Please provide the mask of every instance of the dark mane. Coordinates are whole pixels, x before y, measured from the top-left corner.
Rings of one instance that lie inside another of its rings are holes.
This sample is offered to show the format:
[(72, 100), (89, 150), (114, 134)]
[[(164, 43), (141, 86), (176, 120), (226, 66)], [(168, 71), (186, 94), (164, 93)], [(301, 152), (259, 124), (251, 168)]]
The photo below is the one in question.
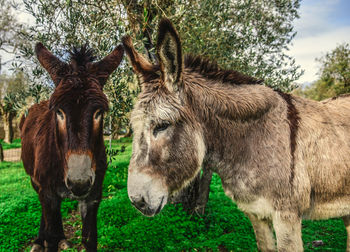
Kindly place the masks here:
[(74, 71), (79, 71), (84, 69), (85, 70), (88, 63), (93, 62), (96, 58), (94, 55), (94, 50), (90, 48), (88, 48), (87, 43), (79, 48), (75, 47), (69, 52), (70, 56), (70, 61)]
[(86, 45), (79, 47), (73, 47), (72, 51), (70, 51), (70, 60), (69, 69), (63, 77), (60, 84), (51, 96), (49, 105), (50, 109), (54, 109), (63, 104), (70, 104), (73, 102), (80, 104), (87, 103), (88, 101), (92, 101), (96, 104), (100, 105), (106, 112), (108, 109), (108, 102), (106, 96), (102, 91), (99, 82), (100, 77), (106, 78), (106, 73), (97, 73), (91, 71), (92, 62), (97, 58), (94, 55), (94, 51)]
[(189, 68), (192, 72), (196, 72), (201, 74), (207, 78), (213, 80), (218, 80), (224, 83), (229, 83), (238, 85), (243, 84), (261, 84), (264, 80), (259, 80), (239, 72), (234, 70), (225, 70), (220, 68), (216, 62), (200, 56), (186, 55), (185, 58), (185, 68)]

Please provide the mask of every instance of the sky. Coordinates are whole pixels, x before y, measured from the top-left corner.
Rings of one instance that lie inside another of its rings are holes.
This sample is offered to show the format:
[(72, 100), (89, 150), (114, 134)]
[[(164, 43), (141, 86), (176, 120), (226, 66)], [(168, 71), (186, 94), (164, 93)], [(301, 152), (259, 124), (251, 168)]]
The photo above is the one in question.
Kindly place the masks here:
[(297, 34), (293, 41), (288, 54), (296, 59), (296, 64), (300, 65), (305, 71), (304, 75), (296, 82), (299, 84), (305, 84), (310, 83), (318, 79), (318, 71), (320, 64), (315, 59), (323, 56), (328, 52), (332, 51), (338, 45), (346, 42), (350, 43), (350, 0), (302, 0), (299, 12), (300, 18), (294, 22), (294, 27)]
[[(299, 64), (305, 72), (303, 76), (296, 82), (299, 84), (308, 84), (318, 79), (318, 75), (317, 75), (320, 65), (316, 60), (332, 50), (338, 45), (345, 42), (350, 43), (350, 0), (302, 0), (299, 12), (300, 18), (294, 22), (294, 26), (297, 33), (287, 54), (294, 57), (298, 66)], [(23, 12), (18, 14), (18, 19), (23, 22), (28, 23), (35, 22), (29, 15), (25, 15)], [(0, 51), (3, 62), (10, 58), (9, 56), (4, 54)]]

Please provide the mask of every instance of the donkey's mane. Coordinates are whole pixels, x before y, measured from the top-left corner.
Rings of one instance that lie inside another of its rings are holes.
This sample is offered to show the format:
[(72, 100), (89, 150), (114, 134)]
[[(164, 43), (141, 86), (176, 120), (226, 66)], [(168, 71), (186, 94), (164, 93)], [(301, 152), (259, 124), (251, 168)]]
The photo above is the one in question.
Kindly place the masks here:
[(90, 48), (89, 49), (87, 44), (86, 44), (80, 47), (73, 47), (73, 49), (69, 52), (70, 54), (70, 58), (71, 62), (75, 62), (78, 66), (84, 66), (88, 63), (93, 61), (97, 58), (94, 55), (94, 50)]
[(244, 84), (261, 84), (264, 80), (259, 80), (239, 72), (234, 70), (225, 70), (219, 67), (216, 62), (208, 59), (201, 56), (195, 56), (190, 54), (185, 56), (185, 68), (190, 69), (190, 71), (199, 73), (207, 78), (212, 80), (216, 80), (220, 81), (224, 83), (228, 83), (237, 85)]
[(107, 76), (104, 73), (97, 75), (94, 73), (90, 73), (90, 63), (96, 59), (93, 49), (90, 49), (86, 44), (80, 47), (74, 47), (70, 52), (70, 63), (68, 67), (68, 70), (64, 76), (61, 84), (56, 88), (54, 92), (50, 98), (50, 108), (54, 108), (60, 104), (68, 104), (74, 100), (74, 101), (78, 103), (82, 102), (83, 103), (92, 100), (95, 104), (99, 104), (106, 110), (108, 110), (108, 104), (106, 96), (103, 93), (99, 83), (98, 78)]

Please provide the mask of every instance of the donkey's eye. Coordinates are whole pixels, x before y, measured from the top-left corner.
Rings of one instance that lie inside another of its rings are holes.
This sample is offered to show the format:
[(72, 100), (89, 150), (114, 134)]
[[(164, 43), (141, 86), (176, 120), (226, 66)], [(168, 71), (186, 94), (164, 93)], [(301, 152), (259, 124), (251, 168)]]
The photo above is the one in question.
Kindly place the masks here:
[(95, 112), (95, 117), (94, 115), (95, 120), (99, 120), (103, 112), (101, 110), (97, 110), (99, 111)]
[(154, 129), (153, 134), (155, 135), (159, 132), (166, 130), (170, 125), (170, 123), (168, 122), (164, 122), (162, 123), (157, 125)]
[(62, 110), (60, 109), (59, 108), (56, 112), (57, 117), (61, 120), (64, 120), (64, 114)]

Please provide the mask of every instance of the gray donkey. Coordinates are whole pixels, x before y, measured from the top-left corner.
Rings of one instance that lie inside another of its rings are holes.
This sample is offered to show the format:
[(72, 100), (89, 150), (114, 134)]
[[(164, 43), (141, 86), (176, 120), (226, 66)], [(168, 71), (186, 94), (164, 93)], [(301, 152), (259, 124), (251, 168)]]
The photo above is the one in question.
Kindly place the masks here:
[[(200, 171), (201, 166), (210, 166), (221, 178), (224, 191), (250, 219), (254, 229), (259, 250), (264, 251), (302, 251), (301, 226), (301, 219), (324, 219), (342, 216), (348, 233), (347, 250), (349, 252), (350, 211), (350, 97), (340, 97), (321, 102), (312, 101), (280, 92), (260, 84), (257, 80), (231, 70), (222, 70), (214, 63), (200, 57), (187, 57), (183, 60), (181, 44), (178, 34), (169, 20), (163, 19), (159, 26), (157, 48), (158, 65), (153, 65), (135, 50), (129, 37), (124, 37), (123, 44), (134, 70), (141, 80), (141, 92), (131, 116), (131, 121), (134, 132), (133, 151), (128, 173), (128, 193), (132, 204), (144, 214), (150, 216), (157, 214), (165, 205), (169, 196), (184, 188)], [(277, 247), (274, 235), (273, 229), (276, 235)]]

